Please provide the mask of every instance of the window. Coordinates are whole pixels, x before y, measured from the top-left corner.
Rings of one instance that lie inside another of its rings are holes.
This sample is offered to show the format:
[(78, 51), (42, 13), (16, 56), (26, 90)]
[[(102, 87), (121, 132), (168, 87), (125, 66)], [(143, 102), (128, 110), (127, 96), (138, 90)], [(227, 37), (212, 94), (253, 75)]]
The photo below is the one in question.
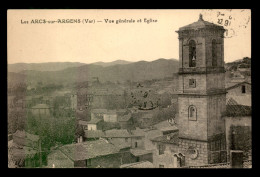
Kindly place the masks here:
[(164, 148), (165, 150), (164, 145), (158, 145), (159, 151), (159, 155), (164, 154)]
[(139, 143), (135, 142), (135, 148), (137, 148), (138, 144)]
[(136, 162), (139, 162), (140, 161), (140, 157), (137, 157), (136, 160)]
[(125, 142), (128, 142), (128, 138), (125, 138)]
[(195, 67), (196, 65), (196, 44), (194, 40), (191, 40), (189, 43), (189, 67)]
[(159, 168), (164, 168), (164, 165), (159, 164)]
[(217, 66), (217, 44), (215, 39), (213, 39), (212, 42), (212, 65), (213, 67)]
[(189, 79), (189, 87), (191, 88), (195, 88), (196, 86), (196, 80), (194, 79)]
[(197, 121), (195, 120), (197, 120), (197, 111), (195, 106), (190, 106), (188, 112), (189, 120)]
[(242, 93), (246, 93), (246, 89), (245, 85), (242, 85)]

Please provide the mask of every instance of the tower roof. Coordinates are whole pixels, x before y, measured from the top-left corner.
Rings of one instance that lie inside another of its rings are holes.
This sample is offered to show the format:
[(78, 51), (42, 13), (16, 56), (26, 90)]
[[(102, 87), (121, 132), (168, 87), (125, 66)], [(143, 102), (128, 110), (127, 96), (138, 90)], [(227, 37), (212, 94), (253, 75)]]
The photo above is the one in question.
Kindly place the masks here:
[(199, 20), (193, 23), (179, 28), (179, 31), (188, 30), (203, 28), (213, 28), (220, 29), (224, 29), (223, 26), (217, 25), (213, 23), (207, 22), (209, 21), (204, 21), (202, 15), (203, 14), (200, 14), (199, 19)]

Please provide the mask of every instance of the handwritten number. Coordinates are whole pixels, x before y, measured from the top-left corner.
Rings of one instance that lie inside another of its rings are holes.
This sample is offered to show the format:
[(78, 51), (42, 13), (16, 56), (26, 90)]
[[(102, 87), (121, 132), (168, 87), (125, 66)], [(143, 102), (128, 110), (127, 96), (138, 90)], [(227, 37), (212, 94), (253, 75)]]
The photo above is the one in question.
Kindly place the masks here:
[(222, 24), (223, 19), (218, 19), (218, 23), (221, 24)]
[(225, 20), (225, 26), (228, 26), (229, 21), (227, 20)]

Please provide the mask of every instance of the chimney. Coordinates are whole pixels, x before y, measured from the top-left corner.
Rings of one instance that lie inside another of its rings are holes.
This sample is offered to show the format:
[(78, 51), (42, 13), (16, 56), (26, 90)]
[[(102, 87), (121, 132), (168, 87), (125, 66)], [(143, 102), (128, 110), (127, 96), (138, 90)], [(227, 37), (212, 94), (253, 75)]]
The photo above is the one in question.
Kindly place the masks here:
[(202, 14), (199, 15), (199, 20), (197, 21), (204, 21), (203, 18)]

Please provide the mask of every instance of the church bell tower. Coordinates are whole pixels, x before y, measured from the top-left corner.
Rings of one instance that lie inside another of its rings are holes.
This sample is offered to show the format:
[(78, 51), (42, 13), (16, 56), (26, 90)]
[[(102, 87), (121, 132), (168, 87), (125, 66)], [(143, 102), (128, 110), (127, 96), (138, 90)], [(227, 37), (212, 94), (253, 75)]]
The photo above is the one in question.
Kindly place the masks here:
[(195, 166), (213, 163), (226, 162), (226, 151), (224, 135), (225, 130), (224, 121), (222, 118), (222, 114), (225, 110), (226, 106), (225, 75), (224, 64), (224, 34), (225, 30), (223, 27), (203, 20), (202, 14), (200, 15), (199, 20), (189, 25), (182, 27), (177, 31), (179, 40), (179, 85), (178, 106), (179, 114), (177, 119), (177, 123), (179, 130), (179, 149), (186, 157), (186, 165), (191, 166)]

